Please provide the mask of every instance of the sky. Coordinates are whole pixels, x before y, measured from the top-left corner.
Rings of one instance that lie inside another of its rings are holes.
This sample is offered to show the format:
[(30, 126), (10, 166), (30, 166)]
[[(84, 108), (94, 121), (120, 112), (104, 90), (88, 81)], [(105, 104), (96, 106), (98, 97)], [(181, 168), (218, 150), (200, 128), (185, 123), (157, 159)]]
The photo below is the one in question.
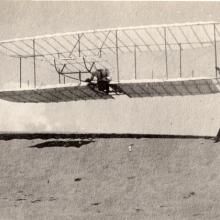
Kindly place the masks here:
[[(220, 116), (219, 112), (220, 108), (219, 95), (204, 95), (206, 96), (184, 97), (168, 97), (148, 98), (130, 99), (126, 97), (121, 97), (114, 100), (84, 101), (78, 102), (46, 104), (23, 104), (0, 101), (0, 131), (19, 132), (117, 132), (123, 133), (127, 132), (134, 133), (181, 134), (204, 135), (215, 135), (220, 127)], [(132, 26), (154, 24), (159, 24), (204, 21), (220, 21), (220, 3), (216, 2), (99, 2), (26, 2), (0, 2), (0, 40), (46, 34), (103, 28)], [(18, 74), (18, 63), (11, 64), (9, 60), (4, 57), (0, 57), (0, 85), (3, 89), (5, 80), (15, 83), (12, 76)], [(202, 55), (209, 57), (208, 53)]]

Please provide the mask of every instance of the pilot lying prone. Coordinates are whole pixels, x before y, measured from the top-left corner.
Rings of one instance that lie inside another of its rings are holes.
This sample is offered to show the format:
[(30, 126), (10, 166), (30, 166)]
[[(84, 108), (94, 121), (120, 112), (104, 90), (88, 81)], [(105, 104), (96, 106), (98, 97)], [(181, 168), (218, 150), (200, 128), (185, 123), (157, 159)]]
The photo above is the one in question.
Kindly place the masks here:
[(85, 81), (91, 83), (94, 79), (95, 77), (97, 80), (97, 86), (100, 92), (101, 91), (105, 91), (107, 95), (108, 93), (109, 95), (109, 84), (112, 79), (111, 79), (109, 70), (106, 68), (104, 69), (98, 69), (94, 72), (91, 72), (91, 77), (86, 79)]

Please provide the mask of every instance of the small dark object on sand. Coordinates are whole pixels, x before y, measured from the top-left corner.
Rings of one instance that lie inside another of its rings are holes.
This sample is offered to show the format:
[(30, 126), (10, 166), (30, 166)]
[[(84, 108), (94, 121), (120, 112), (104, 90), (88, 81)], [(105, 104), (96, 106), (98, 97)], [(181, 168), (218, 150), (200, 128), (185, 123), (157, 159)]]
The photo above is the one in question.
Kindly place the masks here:
[(90, 205), (97, 206), (101, 203), (97, 202), (95, 203), (93, 203)]
[(190, 197), (195, 195), (195, 192), (190, 192), (190, 193), (182, 198), (186, 199), (190, 198)]

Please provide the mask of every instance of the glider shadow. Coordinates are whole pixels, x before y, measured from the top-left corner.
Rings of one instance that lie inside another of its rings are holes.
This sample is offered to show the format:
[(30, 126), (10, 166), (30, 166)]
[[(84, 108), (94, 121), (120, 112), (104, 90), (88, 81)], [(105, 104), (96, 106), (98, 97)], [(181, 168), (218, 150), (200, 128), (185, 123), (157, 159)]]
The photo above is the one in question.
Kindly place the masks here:
[(76, 140), (72, 141), (68, 140), (64, 140), (60, 141), (57, 140), (53, 141), (48, 141), (40, 143), (35, 145), (29, 146), (29, 148), (42, 148), (59, 147), (63, 147), (67, 148), (70, 147), (79, 148), (84, 145), (86, 145), (92, 142), (96, 142), (93, 140)]

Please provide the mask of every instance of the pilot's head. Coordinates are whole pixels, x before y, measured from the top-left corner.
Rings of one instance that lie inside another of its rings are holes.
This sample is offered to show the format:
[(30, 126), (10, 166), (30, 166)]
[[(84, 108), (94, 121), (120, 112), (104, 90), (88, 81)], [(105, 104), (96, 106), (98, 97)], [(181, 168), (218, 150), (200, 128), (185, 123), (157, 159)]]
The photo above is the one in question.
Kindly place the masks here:
[(108, 76), (110, 74), (109, 69), (105, 68), (105, 71)]

